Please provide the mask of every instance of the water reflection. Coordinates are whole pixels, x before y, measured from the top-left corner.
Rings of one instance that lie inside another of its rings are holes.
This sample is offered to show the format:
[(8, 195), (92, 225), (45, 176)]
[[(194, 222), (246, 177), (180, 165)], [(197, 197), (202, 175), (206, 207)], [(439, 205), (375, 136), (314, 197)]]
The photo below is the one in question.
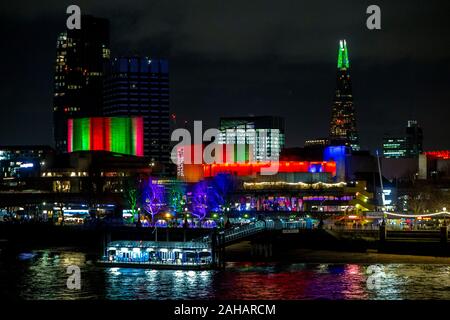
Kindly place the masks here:
[[(101, 268), (92, 263), (92, 258), (81, 252), (58, 250), (46, 250), (25, 253), (10, 260), (0, 262), (0, 296), (16, 297), (26, 299), (189, 299), (380, 299), (450, 299), (450, 265), (386, 264), (381, 266), (383, 274), (378, 286), (368, 288), (369, 266), (361, 264), (292, 264), (260, 263), (228, 263), (225, 271), (207, 270), (200, 271), (158, 270), (123, 268)], [(67, 277), (66, 268), (70, 265), (79, 265), (82, 271), (82, 290), (69, 290), (66, 286)]]
[(209, 271), (159, 270), (131, 269), (124, 268), (111, 268), (106, 270), (107, 275), (106, 280), (106, 298), (112, 299), (197, 299), (208, 298), (212, 281), (211, 276), (217, 271)]

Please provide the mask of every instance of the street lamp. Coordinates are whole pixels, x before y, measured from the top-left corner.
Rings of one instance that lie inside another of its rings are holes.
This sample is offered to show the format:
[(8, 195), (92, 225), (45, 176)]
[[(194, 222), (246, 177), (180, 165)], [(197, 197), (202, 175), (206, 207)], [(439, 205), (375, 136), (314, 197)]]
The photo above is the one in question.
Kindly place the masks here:
[(444, 218), (444, 226), (445, 226), (449, 225), (447, 223), (447, 214), (446, 216), (447, 211), (446, 209), (448, 208), (444, 207), (443, 206)]

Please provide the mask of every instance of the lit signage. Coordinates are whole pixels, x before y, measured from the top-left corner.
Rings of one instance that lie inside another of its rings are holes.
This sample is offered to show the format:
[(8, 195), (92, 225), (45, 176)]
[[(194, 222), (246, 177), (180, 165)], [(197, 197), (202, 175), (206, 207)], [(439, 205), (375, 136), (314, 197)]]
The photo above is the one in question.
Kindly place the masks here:
[(20, 168), (33, 168), (34, 166), (34, 164), (32, 163), (22, 163), (21, 165), (20, 163)]
[(391, 197), (393, 196), (392, 191), (391, 189), (383, 189), (384, 199), (385, 197), (384, 201), (384, 204), (387, 205), (392, 205), (392, 203), (393, 201)]

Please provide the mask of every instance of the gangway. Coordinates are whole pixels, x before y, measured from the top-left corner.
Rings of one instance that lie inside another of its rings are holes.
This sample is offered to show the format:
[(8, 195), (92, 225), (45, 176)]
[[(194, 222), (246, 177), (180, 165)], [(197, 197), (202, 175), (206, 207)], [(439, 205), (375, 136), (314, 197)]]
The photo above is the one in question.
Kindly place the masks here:
[[(246, 224), (233, 227), (220, 232), (219, 236), (221, 244), (227, 244), (259, 233), (268, 230), (298, 229), (303, 227), (302, 223), (298, 221), (284, 221), (262, 220), (257, 221)], [(199, 238), (193, 240), (193, 241), (208, 242), (212, 242), (211, 236), (207, 236)]]

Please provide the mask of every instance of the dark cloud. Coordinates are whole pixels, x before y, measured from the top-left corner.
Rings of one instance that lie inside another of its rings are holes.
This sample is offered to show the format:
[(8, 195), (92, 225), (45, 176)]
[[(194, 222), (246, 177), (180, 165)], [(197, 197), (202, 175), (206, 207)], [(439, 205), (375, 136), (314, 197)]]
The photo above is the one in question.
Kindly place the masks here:
[(238, 0), (220, 1), (203, 0), (137, 1), (17, 1), (0, 4), (0, 37), (3, 43), (0, 59), (4, 76), (0, 77), (0, 92), (2, 103), (0, 110), (0, 144), (17, 143), (51, 143), (52, 75), (56, 35), (65, 25), (65, 8), (70, 4), (79, 4), (84, 12), (111, 19), (112, 54), (140, 53), (145, 55), (169, 57), (171, 61), (171, 107), (180, 119), (204, 119), (209, 126), (215, 126), (220, 115), (259, 114), (276, 114), (286, 116), (287, 122), (288, 145), (302, 145), (304, 138), (326, 136), (335, 79), (335, 59), (338, 39), (346, 38), (349, 45), (355, 102), (362, 141), (366, 147), (374, 148), (380, 143), (383, 132), (401, 131), (409, 118), (417, 118), (424, 128), (426, 148), (450, 148), (448, 135), (441, 119), (449, 119), (450, 47), (447, 39), (450, 34), (450, 26), (447, 22), (447, 1), (376, 1), (382, 10), (382, 31), (370, 31), (365, 28), (366, 10), (371, 1), (275, 1), (271, 0), (247, 1)]

